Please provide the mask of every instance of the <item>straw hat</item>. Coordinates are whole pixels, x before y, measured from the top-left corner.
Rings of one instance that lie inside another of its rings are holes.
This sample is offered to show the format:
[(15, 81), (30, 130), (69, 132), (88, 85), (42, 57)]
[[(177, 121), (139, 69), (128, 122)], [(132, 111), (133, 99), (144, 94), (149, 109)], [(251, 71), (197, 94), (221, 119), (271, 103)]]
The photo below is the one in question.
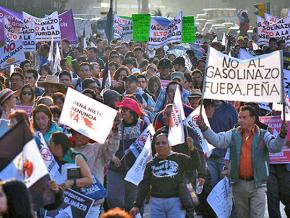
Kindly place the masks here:
[(38, 83), (37, 83), (39, 87), (43, 87), (44, 88), (48, 86), (54, 85), (59, 87), (59, 89), (65, 90), (65, 85), (62, 83), (60, 83), (58, 77), (53, 75), (47, 75), (45, 79), (42, 81), (38, 81)]

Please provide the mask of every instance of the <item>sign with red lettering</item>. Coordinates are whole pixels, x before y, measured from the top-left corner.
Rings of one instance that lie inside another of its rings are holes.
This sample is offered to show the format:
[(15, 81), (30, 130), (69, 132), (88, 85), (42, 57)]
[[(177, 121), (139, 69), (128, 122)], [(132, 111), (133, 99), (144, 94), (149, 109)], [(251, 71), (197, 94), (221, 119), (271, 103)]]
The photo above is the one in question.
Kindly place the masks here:
[(109, 134), (113, 124), (114, 119), (117, 113), (117, 111), (73, 89), (69, 88), (68, 89), (59, 122), (66, 125), (70, 127), (76, 131), (100, 143), (104, 143), (106, 139)]
[(17, 64), (25, 60), (24, 50), (23, 49), (22, 40), (18, 40), (10, 43), (0, 48), (0, 68), (4, 68), (8, 67), (13, 64)]
[(156, 48), (161, 47), (170, 43), (177, 42), (181, 42), (182, 40), (182, 18), (183, 14), (181, 10), (178, 14), (169, 25), (165, 27), (160, 24), (154, 17), (151, 17), (150, 29), (148, 41), (148, 47), (151, 47)]
[[(270, 132), (272, 132), (273, 135), (277, 136), (279, 133), (282, 122), (281, 117), (279, 116), (264, 116), (266, 117), (261, 117), (259, 118), (261, 122), (268, 125)], [(284, 146), (281, 152), (277, 153), (270, 153), (270, 164), (277, 164), (286, 163), (290, 163), (290, 147), (286, 146)], [(288, 131), (287, 138), (287, 142), (285, 143), (289, 143), (290, 141), (290, 132)], [(288, 124), (288, 128), (289, 130), (290, 125), (289, 121)]]

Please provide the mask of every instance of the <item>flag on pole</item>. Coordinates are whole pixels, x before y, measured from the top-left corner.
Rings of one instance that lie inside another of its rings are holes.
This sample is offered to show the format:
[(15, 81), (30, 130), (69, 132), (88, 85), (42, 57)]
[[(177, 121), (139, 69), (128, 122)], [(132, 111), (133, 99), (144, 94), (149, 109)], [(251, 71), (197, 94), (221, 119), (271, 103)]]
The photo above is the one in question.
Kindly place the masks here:
[(24, 120), (23, 120), (15, 126), (6, 133), (0, 140), (0, 179), (6, 181), (4, 180), (16, 179), (24, 182), (27, 187), (30, 191), (32, 198), (33, 203), (35, 207), (42, 207), (49, 204), (54, 202), (54, 195), (49, 188), (48, 183), (49, 180), (48, 171), (44, 163), (36, 143), (29, 128)]
[(48, 61), (50, 64), (50, 68), (52, 72), (53, 70), (53, 62), (54, 58), (53, 60), (54, 46), (54, 40), (52, 36), (51, 41), (50, 48), (48, 57)]
[(56, 43), (56, 48), (55, 57), (53, 69), (53, 74), (57, 74), (55, 73), (60, 72), (62, 71), (60, 64), (61, 60), (61, 56), (60, 52), (59, 45), (60, 44)]
[(140, 154), (126, 175), (125, 180), (130, 182), (136, 185), (139, 185), (143, 178), (146, 165), (152, 158), (151, 139), (150, 135), (149, 137), (148, 135), (145, 145)]
[(170, 146), (173, 146), (184, 143), (185, 141), (184, 130), (183, 121), (185, 118), (184, 110), (179, 87), (177, 86), (174, 98), (174, 100), (171, 114), (170, 119), (169, 131), (168, 138)]
[(84, 26), (83, 33), (83, 47), (85, 50), (88, 46), (87, 45), (85, 32), (85, 28)]
[(217, 36), (211, 41), (214, 42), (218, 42)]
[(112, 7), (112, 0), (110, 0), (110, 7), (109, 11), (107, 15), (107, 20), (105, 29), (105, 33), (109, 44), (110, 44), (113, 38), (113, 29), (114, 23), (113, 19), (114, 19)]
[(226, 47), (227, 47), (226, 44), (227, 44), (226, 40), (226, 36), (224, 32), (223, 34), (222, 41), (222, 45)]

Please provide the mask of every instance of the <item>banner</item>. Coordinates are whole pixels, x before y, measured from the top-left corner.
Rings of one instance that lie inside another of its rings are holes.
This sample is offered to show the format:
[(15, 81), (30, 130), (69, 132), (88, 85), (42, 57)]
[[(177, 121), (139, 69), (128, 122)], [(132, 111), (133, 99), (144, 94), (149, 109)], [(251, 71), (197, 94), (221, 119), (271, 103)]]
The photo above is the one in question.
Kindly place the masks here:
[(64, 104), (60, 118), (59, 122), (70, 127), (76, 131), (100, 143), (104, 143), (111, 130), (113, 123), (115, 117), (117, 113), (117, 111), (89, 97), (71, 88), (68, 88)]
[(154, 17), (151, 17), (150, 28), (148, 40), (148, 47), (151, 47), (156, 48), (161, 47), (170, 43), (177, 42), (181, 42), (182, 40), (182, 15), (183, 17), (182, 11), (178, 13), (178, 14), (169, 25), (165, 27), (160, 24)]
[(147, 139), (145, 145), (140, 154), (129, 171), (128, 171), (126, 175), (125, 180), (134, 184), (137, 186), (139, 185), (143, 178), (146, 165), (152, 158), (151, 139), (151, 137), (147, 137)]
[(148, 40), (150, 24), (150, 14), (132, 14), (132, 19), (133, 25), (132, 23), (133, 29), (133, 41), (136, 42), (147, 42)]
[(8, 18), (8, 19), (13, 27), (16, 28), (20, 28), (22, 25), (22, 14), (18, 12), (8, 9), (2, 6), (0, 6), (0, 42), (5, 42), (4, 29), (4, 17)]
[(21, 33), (21, 27), (17, 26), (13, 26), (11, 21), (6, 17), (4, 17), (4, 31), (5, 41), (6, 45), (21, 39), (22, 38)]
[(52, 37), (55, 42), (59, 42), (61, 40), (60, 23), (59, 25), (58, 11), (54, 12), (50, 15), (45, 17), (46, 18), (36, 18), (35, 16), (35, 26), (36, 42), (51, 41)]
[(35, 25), (35, 20), (33, 16), (23, 12), (23, 20), (22, 31), (23, 39), (22, 37), (23, 43), (23, 47), (25, 52), (35, 52), (36, 50), (36, 44)]
[(194, 16), (183, 16), (182, 19), (182, 43), (191, 43), (195, 42), (195, 27)]
[(216, 214), (218, 218), (226, 218), (230, 217), (232, 209), (233, 202), (232, 199), (233, 198), (232, 193), (232, 189), (230, 185), (229, 181), (227, 177), (225, 177), (220, 181), (219, 181), (215, 187), (214, 187), (210, 193), (207, 198), (207, 201), (212, 208)]
[(82, 194), (71, 189), (68, 189), (63, 192), (63, 196), (64, 200), (61, 206), (56, 210), (47, 211), (45, 215), (45, 218), (77, 218), (85, 218), (87, 215), (94, 202), (94, 200)]
[(25, 57), (23, 49), (22, 41), (21, 40), (17, 40), (19, 41), (12, 42), (0, 48), (0, 68), (5, 68), (13, 64), (17, 64), (25, 60)]
[(231, 57), (219, 52), (213, 48), (210, 47), (208, 51), (208, 56), (204, 86), (204, 98), (234, 101), (238, 100), (245, 102), (282, 102), (282, 87), (283, 71), (281, 70), (282, 62), (281, 64), (282, 51), (276, 51), (268, 54), (257, 56), (246, 60), (242, 60)]
[[(280, 128), (282, 124), (282, 121), (280, 116), (265, 116), (263, 117), (259, 117), (259, 120), (263, 123), (267, 125), (274, 136), (278, 136), (279, 132), (280, 132)], [(269, 156), (269, 160), (270, 164), (275, 164), (290, 163), (290, 147), (284, 146), (281, 152), (277, 153), (270, 153)], [(290, 140), (290, 132), (288, 132), (286, 138), (288, 143)], [(288, 130), (290, 126), (290, 122), (288, 122)]]
[(116, 14), (114, 14), (114, 27), (113, 29), (114, 33), (114, 37), (115, 39), (119, 39), (119, 38), (123, 40), (123, 41), (130, 42), (132, 38), (133, 29), (132, 28), (132, 20), (129, 18), (124, 18), (120, 17)]
[(259, 45), (266, 44), (268, 44), (270, 38), (276, 38), (278, 42), (278, 40), (285, 40), (286, 44), (290, 43), (290, 16), (277, 20), (276, 23), (273, 23), (273, 18), (270, 23), (266, 20), (258, 16), (257, 17), (257, 24), (258, 42)]
[(67, 11), (66, 11), (61, 14), (59, 14), (59, 22), (61, 35), (61, 39), (67, 39), (70, 43), (74, 44), (78, 43), (78, 39), (77, 39), (75, 27), (73, 17), (73, 13), (71, 9)]

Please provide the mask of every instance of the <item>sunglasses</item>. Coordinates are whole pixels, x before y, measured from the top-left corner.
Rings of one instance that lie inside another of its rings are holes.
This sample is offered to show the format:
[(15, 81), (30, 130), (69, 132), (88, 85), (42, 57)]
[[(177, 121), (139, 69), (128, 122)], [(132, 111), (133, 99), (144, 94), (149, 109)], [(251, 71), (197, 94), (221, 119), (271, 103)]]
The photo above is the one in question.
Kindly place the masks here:
[(26, 91), (22, 92), (22, 95), (30, 95), (31, 97), (32, 93), (33, 92), (24, 92)]

